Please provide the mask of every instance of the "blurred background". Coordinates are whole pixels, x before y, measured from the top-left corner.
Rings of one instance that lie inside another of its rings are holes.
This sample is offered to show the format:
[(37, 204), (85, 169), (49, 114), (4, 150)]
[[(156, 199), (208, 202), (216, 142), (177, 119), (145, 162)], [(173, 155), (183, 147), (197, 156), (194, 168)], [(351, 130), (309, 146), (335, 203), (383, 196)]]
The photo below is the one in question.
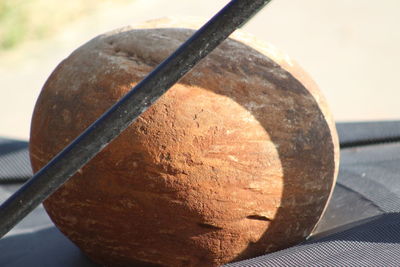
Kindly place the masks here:
[[(400, 24), (400, 1), (394, 0), (373, 1), (369, 0), (338, 0), (334, 1), (322, 0), (275, 0), (245, 26), (244, 30), (253, 34), (285, 51), (310, 73), (326, 96), (337, 121), (386, 120), (400, 119), (399, 90), (398, 79), (400, 69), (397, 65), (400, 60), (400, 32), (398, 28)], [(97, 35), (109, 30), (130, 24), (167, 16), (197, 16), (209, 18), (226, 4), (229, 0), (167, 0), (74, 0), (64, 1), (42, 0), (0, 0), (0, 136), (22, 139), (29, 139), (30, 121), (34, 105), (42, 86), (56, 65), (76, 48)]]

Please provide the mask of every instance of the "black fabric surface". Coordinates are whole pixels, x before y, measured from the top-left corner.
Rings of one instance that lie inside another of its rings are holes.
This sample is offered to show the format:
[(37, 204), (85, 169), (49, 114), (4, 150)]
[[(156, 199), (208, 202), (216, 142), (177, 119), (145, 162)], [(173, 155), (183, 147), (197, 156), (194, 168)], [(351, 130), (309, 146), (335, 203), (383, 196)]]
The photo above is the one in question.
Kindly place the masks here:
[(383, 213), (400, 211), (400, 143), (384, 143), (386, 144), (372, 145), (343, 149), (341, 151), (341, 161), (338, 179), (334, 193), (327, 210), (316, 231), (320, 232), (348, 223)]
[[(338, 124), (338, 129), (343, 149), (341, 151), (341, 165), (337, 184), (327, 210), (319, 225), (311, 238), (303, 243), (291, 248), (252, 259), (226, 265), (227, 267), (248, 266), (389, 266), (400, 266), (400, 142), (392, 142), (400, 131), (399, 122), (384, 122), (383, 124), (353, 123)], [(0, 241), (0, 266), (18, 267), (27, 266), (80, 266), (96, 266), (80, 252), (78, 248), (59, 232), (48, 218), (41, 205)], [(21, 181), (31, 176), (31, 172), (27, 149), (27, 142), (0, 139), (0, 184), (0, 201), (3, 201), (17, 189), (20, 184), (11, 184), (10, 181)], [(380, 144), (370, 145), (375, 142)]]
[(375, 143), (385, 142), (392, 141), (400, 141), (400, 121), (371, 121), (367, 122), (360, 122), (338, 123), (336, 124), (340, 139), (341, 146), (345, 147)]
[(28, 149), (28, 142), (9, 139), (4, 138), (0, 138), (0, 183), (20, 182), (25, 181), (32, 176), (32, 171), (30, 165)]
[(252, 266), (256, 267), (267, 266), (370, 266), (399, 266), (400, 262), (400, 217), (399, 213), (388, 213), (379, 216), (370, 221), (341, 232), (337, 233), (278, 252), (244, 261), (225, 265), (227, 267), (237, 267)]
[(98, 266), (90, 261), (74, 244), (67, 239), (54, 227), (47, 227), (8, 236), (0, 240), (0, 266), (5, 267), (87, 267)]

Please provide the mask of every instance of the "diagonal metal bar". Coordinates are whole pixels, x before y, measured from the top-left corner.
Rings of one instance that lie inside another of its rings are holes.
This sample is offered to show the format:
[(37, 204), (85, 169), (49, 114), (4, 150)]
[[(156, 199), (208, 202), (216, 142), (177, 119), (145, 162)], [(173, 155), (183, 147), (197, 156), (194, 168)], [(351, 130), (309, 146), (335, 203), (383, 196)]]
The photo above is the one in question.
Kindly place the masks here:
[(170, 56), (159, 65), (152, 72), (90, 126), (78, 137), (40, 170), (15, 193), (0, 206), (0, 237), (2, 237), (30, 212), (55, 191), (125, 129), (152, 104), (193, 67), (197, 63), (215, 48), (235, 30), (247, 21), (271, 0), (232, 0), (225, 7), (183, 44)]

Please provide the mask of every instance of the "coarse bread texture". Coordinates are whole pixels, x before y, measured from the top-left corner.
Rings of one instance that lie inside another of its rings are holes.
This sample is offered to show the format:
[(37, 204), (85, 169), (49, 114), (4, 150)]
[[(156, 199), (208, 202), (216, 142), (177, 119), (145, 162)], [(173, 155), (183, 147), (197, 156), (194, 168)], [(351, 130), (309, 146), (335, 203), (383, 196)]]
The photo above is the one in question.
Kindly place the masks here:
[[(325, 207), (337, 175), (338, 145), (334, 124), (322, 95), (316, 86), (298, 65), (267, 48), (246, 35), (237, 34), (234, 38), (225, 41), (145, 112), (125, 131), (55, 193), (45, 201), (44, 206), (57, 227), (87, 254), (93, 261), (108, 266), (209, 266), (215, 266), (288, 247), (304, 240), (316, 225)], [(33, 170), (38, 170), (190, 36), (194, 30), (179, 28), (163, 28), (167, 23), (158, 22), (153, 29), (139, 29), (128, 27), (98, 36), (76, 50), (55, 69), (44, 86), (36, 105), (32, 121), (30, 151)]]

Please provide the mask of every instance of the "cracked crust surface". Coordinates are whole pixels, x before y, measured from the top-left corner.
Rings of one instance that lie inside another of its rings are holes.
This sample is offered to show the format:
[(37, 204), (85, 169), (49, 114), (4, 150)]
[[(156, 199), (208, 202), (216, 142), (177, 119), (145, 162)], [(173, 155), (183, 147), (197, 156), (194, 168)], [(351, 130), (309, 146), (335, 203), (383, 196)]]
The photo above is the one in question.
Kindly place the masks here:
[[(132, 125), (44, 203), (47, 212), (58, 227), (93, 260), (104, 265), (130, 266), (139, 262), (165, 266), (217, 266), (227, 262), (255, 256), (289, 246), (301, 241), (310, 234), (321, 215), (331, 192), (337, 171), (338, 152), (337, 139), (327, 108), (318, 89), (299, 73), (303, 73), (288, 60), (271, 60), (271, 54), (249, 46), (247, 37), (241, 40), (227, 40), (163, 96)], [(78, 49), (59, 65), (46, 82), (36, 105), (32, 122), (30, 151), (32, 164), (35, 172), (41, 167), (191, 35), (193, 30), (172, 28), (136, 29), (127, 27), (95, 38)]]

